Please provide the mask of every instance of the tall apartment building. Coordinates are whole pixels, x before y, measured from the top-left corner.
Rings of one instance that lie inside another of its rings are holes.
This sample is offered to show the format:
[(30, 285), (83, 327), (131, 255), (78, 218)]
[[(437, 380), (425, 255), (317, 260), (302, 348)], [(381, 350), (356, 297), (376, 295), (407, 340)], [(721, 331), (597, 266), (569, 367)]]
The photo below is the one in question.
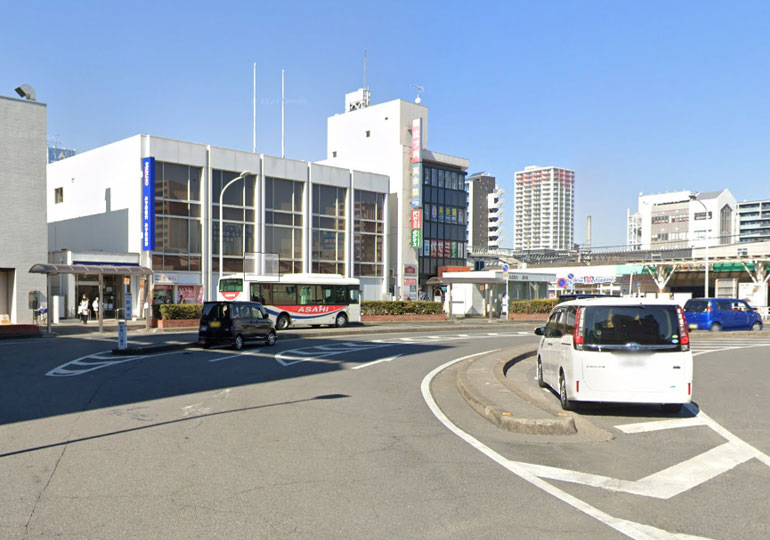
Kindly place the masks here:
[(47, 262), (46, 189), (46, 149), (47, 109), (45, 104), (35, 101), (33, 97), (21, 99), (0, 96), (0, 217), (2, 221), (0, 227), (0, 323), (30, 323), (34, 319), (29, 300), (37, 294), (39, 306), (46, 305), (46, 278), (39, 274), (30, 274), (28, 269), (35, 264)]
[(389, 176), (391, 208), (388, 231), (389, 257), (385, 264), (392, 274), (392, 294), (417, 299), (419, 292), (430, 293), (426, 281), (437, 275), (439, 266), (465, 266), (467, 193), (464, 188), (469, 160), (428, 150), (428, 109), (423, 105), (398, 99), (371, 106), (369, 90), (360, 89), (346, 95), (345, 112), (327, 118), (327, 159), (321, 163), (337, 167), (358, 168)]
[(468, 193), (467, 222), (467, 234), (469, 246), (479, 248), (499, 248), (502, 241), (504, 190), (496, 185), (496, 178), (481, 172), (466, 178), (465, 186)]
[(640, 193), (638, 197), (638, 208), (635, 213), (627, 212), (627, 247), (634, 250), (671, 249), (725, 245), (737, 242), (736, 201), (728, 189), (722, 191), (697, 193), (687, 190), (657, 194), (644, 195)]
[(770, 241), (770, 200), (759, 200), (742, 202), (737, 204), (739, 234), (739, 243), (758, 242)]
[(514, 241), (514, 250), (551, 250), (564, 251), (573, 248), (574, 230), (574, 171), (555, 167), (546, 167), (530, 166), (515, 174)]

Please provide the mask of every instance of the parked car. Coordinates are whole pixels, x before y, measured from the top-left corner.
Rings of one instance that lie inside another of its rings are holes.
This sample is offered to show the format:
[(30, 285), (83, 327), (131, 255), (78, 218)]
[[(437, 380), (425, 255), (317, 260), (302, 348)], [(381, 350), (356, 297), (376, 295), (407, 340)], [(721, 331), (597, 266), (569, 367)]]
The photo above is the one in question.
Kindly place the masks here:
[(687, 301), (684, 307), (686, 319), (690, 328), (715, 331), (726, 330), (744, 330), (761, 331), (763, 326), (761, 315), (743, 300), (732, 298), (695, 298)]
[(275, 329), (269, 317), (261, 304), (255, 302), (225, 301), (204, 302), (199, 328), (199, 344), (205, 348), (217, 344), (228, 344), (237, 350), (241, 350), (245, 342), (255, 340), (263, 341), (269, 345), (274, 345), (277, 338)]
[(542, 336), (537, 352), (537, 380), (540, 387), (550, 386), (559, 396), (562, 408), (566, 410), (572, 409), (577, 401), (627, 403), (649, 403), (660, 404), (666, 412), (678, 412), (683, 404), (691, 402), (692, 388), (692, 355), (683, 309), (671, 300), (605, 297), (574, 300), (557, 305), (552, 312), (545, 327), (536, 328), (535, 334)]

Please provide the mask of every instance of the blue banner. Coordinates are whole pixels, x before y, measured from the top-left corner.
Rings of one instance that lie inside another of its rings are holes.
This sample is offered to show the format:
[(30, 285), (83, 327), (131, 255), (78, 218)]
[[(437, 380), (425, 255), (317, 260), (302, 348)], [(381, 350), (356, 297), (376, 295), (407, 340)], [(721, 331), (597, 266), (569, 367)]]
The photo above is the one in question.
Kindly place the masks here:
[(142, 226), (143, 234), (142, 251), (155, 251), (155, 158), (149, 157), (142, 160), (142, 202), (143, 206), (142, 213)]

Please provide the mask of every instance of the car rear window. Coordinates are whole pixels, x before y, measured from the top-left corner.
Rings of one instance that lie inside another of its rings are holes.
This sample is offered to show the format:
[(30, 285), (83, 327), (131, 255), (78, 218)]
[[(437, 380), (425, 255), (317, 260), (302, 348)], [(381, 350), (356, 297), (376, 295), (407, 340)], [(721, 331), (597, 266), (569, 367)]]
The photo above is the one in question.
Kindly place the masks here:
[(702, 300), (689, 300), (685, 303), (684, 310), (686, 311), (702, 313), (700, 312), (706, 312), (708, 305), (708, 301)]
[(209, 303), (204, 303), (201, 319), (203, 321), (225, 320), (228, 317), (229, 305), (222, 303), (213, 302)]
[(645, 305), (641, 306), (593, 306), (586, 308), (585, 321), (585, 344), (590, 345), (621, 345), (631, 343), (642, 345), (670, 345), (679, 343), (679, 327), (676, 307), (667, 305)]

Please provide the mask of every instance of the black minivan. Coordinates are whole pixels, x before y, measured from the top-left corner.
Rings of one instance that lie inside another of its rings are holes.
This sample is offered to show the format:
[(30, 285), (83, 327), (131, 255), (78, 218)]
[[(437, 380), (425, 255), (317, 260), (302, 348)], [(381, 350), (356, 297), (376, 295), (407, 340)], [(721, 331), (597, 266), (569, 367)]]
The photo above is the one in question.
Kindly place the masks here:
[(205, 348), (218, 344), (230, 344), (237, 350), (241, 350), (246, 341), (255, 340), (260, 340), (271, 346), (276, 343), (276, 334), (275, 329), (263, 306), (256, 302), (224, 301), (204, 302), (199, 328), (199, 338), (198, 343)]

